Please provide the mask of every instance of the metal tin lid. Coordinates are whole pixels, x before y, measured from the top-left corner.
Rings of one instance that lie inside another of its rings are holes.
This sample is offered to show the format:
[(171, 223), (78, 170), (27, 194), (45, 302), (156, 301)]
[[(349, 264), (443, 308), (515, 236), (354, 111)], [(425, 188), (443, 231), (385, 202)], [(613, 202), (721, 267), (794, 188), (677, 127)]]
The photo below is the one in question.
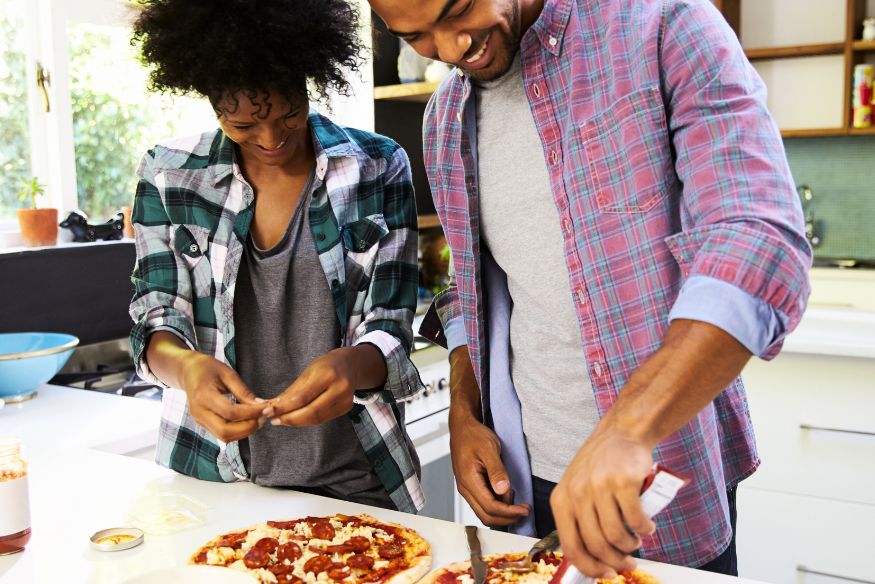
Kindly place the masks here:
[(92, 535), (90, 539), (92, 548), (101, 551), (119, 551), (132, 548), (144, 542), (144, 532), (138, 528), (130, 527), (122, 527), (120, 528), (111, 528), (99, 531)]

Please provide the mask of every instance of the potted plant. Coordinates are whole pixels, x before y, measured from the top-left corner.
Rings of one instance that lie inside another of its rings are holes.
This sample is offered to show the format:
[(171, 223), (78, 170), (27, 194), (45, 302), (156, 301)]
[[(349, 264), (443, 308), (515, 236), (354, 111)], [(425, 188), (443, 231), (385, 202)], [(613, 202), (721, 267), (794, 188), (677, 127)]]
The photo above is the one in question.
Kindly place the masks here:
[(22, 202), (29, 203), (30, 208), (17, 209), (17, 215), (22, 237), (28, 246), (50, 246), (56, 244), (58, 233), (58, 209), (48, 208), (41, 209), (37, 208), (37, 197), (45, 194), (45, 185), (40, 184), (37, 177), (32, 177), (27, 180), (23, 180), (21, 189), (17, 193)]

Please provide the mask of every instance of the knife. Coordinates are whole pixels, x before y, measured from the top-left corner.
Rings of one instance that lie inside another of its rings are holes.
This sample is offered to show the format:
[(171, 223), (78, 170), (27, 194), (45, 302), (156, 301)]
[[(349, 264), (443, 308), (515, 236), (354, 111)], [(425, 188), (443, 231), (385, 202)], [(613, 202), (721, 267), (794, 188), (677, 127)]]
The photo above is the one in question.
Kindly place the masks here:
[(485, 584), (487, 569), (486, 563), (482, 559), (481, 545), (477, 533), (477, 527), (469, 525), (465, 527), (470, 554), (470, 558), (472, 569), (472, 573), (475, 584)]

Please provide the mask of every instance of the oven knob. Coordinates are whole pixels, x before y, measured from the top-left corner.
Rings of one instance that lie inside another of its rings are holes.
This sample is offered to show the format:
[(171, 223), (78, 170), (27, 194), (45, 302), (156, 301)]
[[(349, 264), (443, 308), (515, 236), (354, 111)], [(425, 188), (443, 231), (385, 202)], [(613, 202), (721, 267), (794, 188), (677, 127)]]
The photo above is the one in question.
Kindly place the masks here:
[(444, 390), (448, 388), (449, 387), (449, 383), (447, 379), (445, 378), (441, 378), (438, 382), (437, 386), (438, 390)]
[(426, 384), (424, 392), (425, 397), (426, 396), (430, 395), (435, 392), (434, 387), (434, 386), (430, 383)]

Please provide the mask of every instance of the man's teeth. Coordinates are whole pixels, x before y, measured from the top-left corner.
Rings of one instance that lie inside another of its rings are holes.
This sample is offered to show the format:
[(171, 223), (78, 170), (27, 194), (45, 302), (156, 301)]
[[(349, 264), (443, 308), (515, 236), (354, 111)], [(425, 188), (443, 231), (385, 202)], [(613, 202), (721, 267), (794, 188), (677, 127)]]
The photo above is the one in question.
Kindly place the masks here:
[(473, 63), (482, 58), (485, 53), (488, 46), (488, 38), (483, 44), (478, 52), (474, 55), (466, 60), (467, 63)]

